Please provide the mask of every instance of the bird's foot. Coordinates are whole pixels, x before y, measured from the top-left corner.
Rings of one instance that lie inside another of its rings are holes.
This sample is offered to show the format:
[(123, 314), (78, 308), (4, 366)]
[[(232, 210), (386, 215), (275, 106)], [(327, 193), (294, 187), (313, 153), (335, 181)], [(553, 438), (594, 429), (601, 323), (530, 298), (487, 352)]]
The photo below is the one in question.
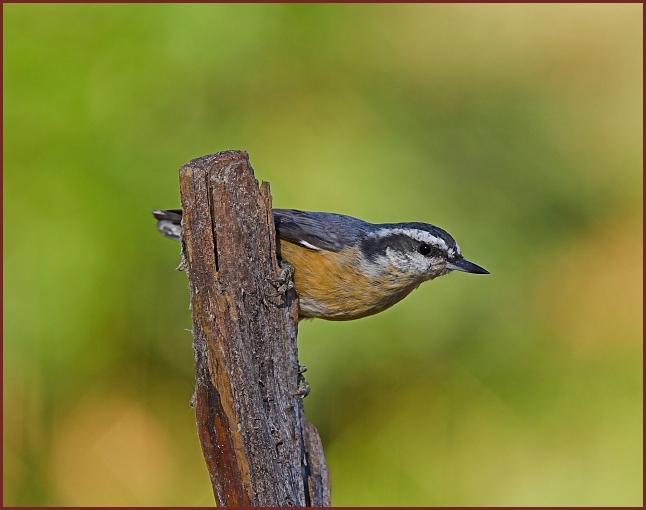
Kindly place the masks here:
[(294, 395), (304, 398), (309, 395), (310, 391), (310, 386), (305, 379), (303, 374), (307, 371), (307, 367), (303, 365), (299, 365), (298, 374), (298, 387)]
[(304, 398), (308, 396), (310, 392), (310, 386), (304, 378), (300, 378), (299, 384), (297, 389), (295, 393), (294, 394), (295, 396), (299, 396), (300, 398)]
[(294, 288), (293, 278), (294, 272), (293, 266), (288, 263), (284, 261), (279, 262), (281, 269), (277, 278), (270, 281), (272, 285), (276, 290), (278, 296), (279, 295), (284, 294), (291, 289)]

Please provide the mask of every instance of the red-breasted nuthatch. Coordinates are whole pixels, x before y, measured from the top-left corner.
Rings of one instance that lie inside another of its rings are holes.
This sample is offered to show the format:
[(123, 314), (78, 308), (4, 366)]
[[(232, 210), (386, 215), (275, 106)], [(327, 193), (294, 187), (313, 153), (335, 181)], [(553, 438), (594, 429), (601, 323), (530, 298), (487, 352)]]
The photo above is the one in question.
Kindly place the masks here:
[[(280, 257), (293, 268), (294, 283), (299, 299), (299, 318), (320, 318), (330, 320), (348, 320), (360, 318), (380, 312), (401, 300), (422, 283), (455, 270), (479, 274), (488, 274), (487, 270), (463, 258), (459, 248), (453, 237), (441, 228), (425, 223), (372, 224), (353, 217), (332, 213), (277, 209), (273, 209), (276, 232), (280, 242)], [(158, 230), (168, 237), (180, 239), (182, 210), (157, 210), (152, 213), (157, 220)]]

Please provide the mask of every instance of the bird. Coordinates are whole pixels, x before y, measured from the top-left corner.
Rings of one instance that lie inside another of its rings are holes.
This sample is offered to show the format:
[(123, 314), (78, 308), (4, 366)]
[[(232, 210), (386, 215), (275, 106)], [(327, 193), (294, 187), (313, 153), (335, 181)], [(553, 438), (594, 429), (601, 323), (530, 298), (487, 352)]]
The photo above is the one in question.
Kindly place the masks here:
[[(281, 260), (293, 273), (293, 282), (299, 302), (299, 319), (321, 319), (339, 321), (358, 319), (379, 313), (400, 301), (425, 282), (455, 271), (477, 274), (490, 274), (486, 269), (464, 258), (456, 241), (447, 231), (428, 223), (414, 222), (374, 224), (348, 215), (325, 212), (311, 212), (292, 209), (272, 209)], [(182, 209), (153, 210), (158, 230), (167, 237), (179, 240), (181, 236)]]

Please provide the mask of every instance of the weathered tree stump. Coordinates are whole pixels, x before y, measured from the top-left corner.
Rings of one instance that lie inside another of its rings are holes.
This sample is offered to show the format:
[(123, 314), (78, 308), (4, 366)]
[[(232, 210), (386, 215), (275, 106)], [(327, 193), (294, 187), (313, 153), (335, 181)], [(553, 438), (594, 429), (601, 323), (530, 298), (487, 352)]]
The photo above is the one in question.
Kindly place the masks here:
[(327, 468), (318, 432), (305, 418), (297, 350), (297, 297), (293, 289), (282, 292), (280, 288), (281, 268), (277, 259), (275, 234), (268, 182), (258, 186), (246, 152), (226, 151), (192, 160), (179, 170), (183, 221), (182, 247), (190, 285), (196, 370), (195, 409), (198, 433), (218, 506), (330, 506)]

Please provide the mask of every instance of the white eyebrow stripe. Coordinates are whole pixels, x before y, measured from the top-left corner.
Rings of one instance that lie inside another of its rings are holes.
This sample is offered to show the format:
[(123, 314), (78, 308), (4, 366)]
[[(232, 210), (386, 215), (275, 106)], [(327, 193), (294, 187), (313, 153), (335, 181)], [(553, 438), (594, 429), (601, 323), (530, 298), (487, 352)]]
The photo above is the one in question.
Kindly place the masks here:
[(299, 243), (300, 244), (312, 250), (316, 251), (320, 251), (320, 248), (317, 247), (311, 244), (304, 240), (300, 240)]
[(390, 228), (386, 229), (380, 229), (373, 234), (377, 237), (383, 237), (394, 234), (402, 234), (417, 240), (433, 245), (442, 249), (446, 252), (449, 252), (449, 247), (444, 240), (429, 233), (429, 232), (417, 229), (411, 229), (397, 228), (393, 229)]

